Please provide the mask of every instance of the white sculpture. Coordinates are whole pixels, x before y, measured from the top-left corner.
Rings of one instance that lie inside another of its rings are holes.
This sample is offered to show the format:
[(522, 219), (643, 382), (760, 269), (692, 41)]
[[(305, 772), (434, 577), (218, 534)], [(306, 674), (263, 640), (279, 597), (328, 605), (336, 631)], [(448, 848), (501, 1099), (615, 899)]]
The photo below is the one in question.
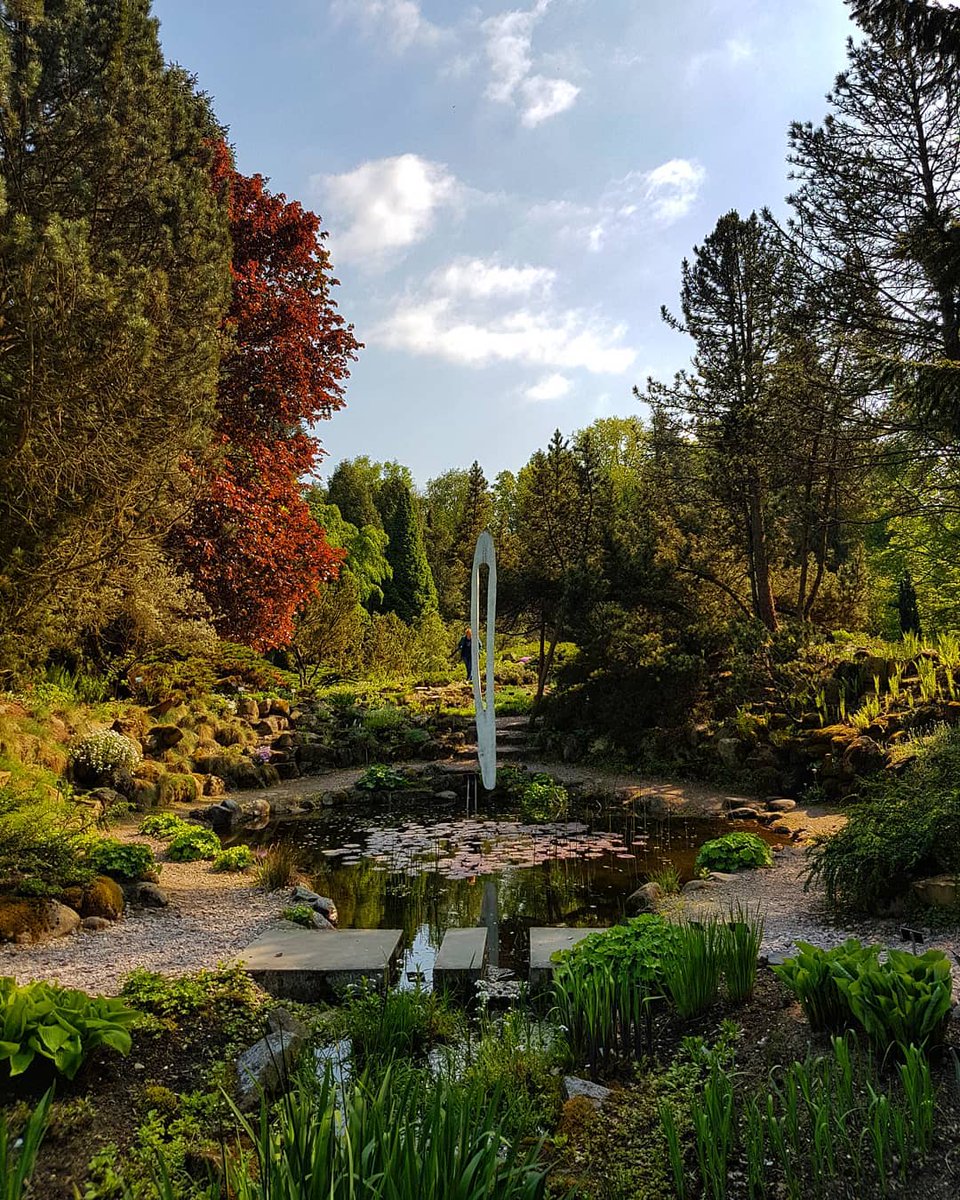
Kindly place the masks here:
[[(483, 785), (488, 791), (496, 787), (496, 736), (494, 682), (496, 600), (497, 575), (495, 549), (493, 539), (489, 531), (483, 531), (478, 538), (474, 556), (471, 581), (471, 627), (475, 635), (472, 639), (472, 680), (475, 704), (478, 754)], [(480, 568), (485, 563), (488, 568), (485, 640), (487, 651), (485, 697), (481, 690), (479, 674), (479, 647), (480, 643), (479, 604)]]

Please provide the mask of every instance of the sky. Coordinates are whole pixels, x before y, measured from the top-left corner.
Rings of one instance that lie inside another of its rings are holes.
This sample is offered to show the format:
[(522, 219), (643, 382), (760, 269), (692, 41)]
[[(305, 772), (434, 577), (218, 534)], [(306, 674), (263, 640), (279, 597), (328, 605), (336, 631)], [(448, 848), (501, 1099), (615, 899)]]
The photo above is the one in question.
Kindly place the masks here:
[(850, 27), (842, 0), (520, 0), (480, 0), (154, 0), (165, 54), (194, 73), (229, 131), (240, 171), (268, 176), (271, 188), (321, 214), (336, 275), (338, 306), (365, 346), (347, 384), (347, 406), (320, 427), (328, 471), (341, 459), (361, 455), (408, 464), (420, 486), (443, 471), (479, 460), (488, 477), (520, 467), (559, 427), (566, 435), (603, 416), (643, 415), (631, 389), (651, 375), (667, 379), (690, 360), (690, 339), (662, 324), (660, 307), (677, 305), (681, 263), (729, 209), (785, 211), (787, 130), (791, 120), (823, 120), (826, 92), (843, 64)]

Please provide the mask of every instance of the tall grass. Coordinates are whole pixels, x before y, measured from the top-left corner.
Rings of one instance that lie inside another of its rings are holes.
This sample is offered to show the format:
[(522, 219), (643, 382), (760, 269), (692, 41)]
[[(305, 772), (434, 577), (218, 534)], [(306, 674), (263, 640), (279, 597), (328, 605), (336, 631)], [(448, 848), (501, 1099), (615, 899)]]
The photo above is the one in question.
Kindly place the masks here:
[(679, 1017), (684, 1020), (691, 1019), (704, 1013), (717, 1001), (723, 964), (724, 930), (719, 920), (714, 918), (701, 922), (683, 922), (678, 927), (680, 938), (675, 950), (666, 960), (664, 974), (665, 989)]
[(279, 841), (257, 855), (257, 865), (255, 869), (256, 880), (260, 887), (268, 891), (274, 891), (295, 885), (299, 877), (299, 867), (293, 847)]
[(739, 904), (731, 910), (722, 937), (722, 967), (727, 997), (732, 1001), (738, 1003), (746, 1001), (753, 993), (764, 926), (763, 918), (758, 911), (753, 913)]
[(0, 1115), (0, 1200), (19, 1200), (23, 1197), (34, 1195), (29, 1184), (34, 1169), (39, 1148), (46, 1129), (53, 1093), (52, 1089), (45, 1093), (31, 1115), (19, 1139), (12, 1138), (5, 1116)]
[(413, 1058), (424, 1053), (434, 1045), (448, 1041), (456, 1035), (460, 1021), (441, 994), (416, 988), (412, 990), (364, 988), (348, 999), (341, 1010), (342, 1036), (350, 1038), (355, 1063), (362, 1069), (374, 1066), (382, 1069), (396, 1057)]

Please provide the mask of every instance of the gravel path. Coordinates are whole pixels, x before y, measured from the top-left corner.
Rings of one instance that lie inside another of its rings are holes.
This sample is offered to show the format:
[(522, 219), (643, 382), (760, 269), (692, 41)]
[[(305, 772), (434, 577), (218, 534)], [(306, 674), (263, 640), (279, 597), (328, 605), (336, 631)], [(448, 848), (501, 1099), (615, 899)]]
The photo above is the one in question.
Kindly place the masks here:
[[(208, 862), (180, 863), (165, 862), (161, 874), (161, 885), (171, 902), (166, 909), (137, 909), (101, 933), (80, 933), (50, 942), (26, 946), (0, 945), (0, 975), (14, 975), (21, 984), (33, 980), (52, 980), (96, 994), (116, 993), (124, 976), (135, 967), (176, 974), (214, 966), (221, 961), (234, 959), (244, 947), (278, 917), (287, 893), (266, 894), (258, 889), (246, 874), (213, 873)], [(158, 852), (163, 844), (151, 842)]]

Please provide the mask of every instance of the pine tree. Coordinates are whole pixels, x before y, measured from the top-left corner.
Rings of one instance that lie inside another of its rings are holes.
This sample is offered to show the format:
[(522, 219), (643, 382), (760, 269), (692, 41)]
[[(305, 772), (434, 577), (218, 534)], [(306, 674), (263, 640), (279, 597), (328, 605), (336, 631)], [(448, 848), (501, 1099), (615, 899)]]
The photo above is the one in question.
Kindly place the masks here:
[(913, 634), (919, 636), (921, 632), (921, 624), (917, 594), (909, 571), (905, 571), (898, 584), (897, 608), (901, 635)]
[(100, 627), (122, 611), (137, 580), (152, 576), (152, 597), (162, 592), (164, 537), (183, 509), (190, 482), (181, 464), (202, 452), (213, 419), (222, 322), (230, 292), (227, 215), (210, 182), (210, 142), (221, 133), (206, 102), (181, 70), (165, 67), (148, 0), (50, 0), (45, 4), (0, 2), (0, 174), (5, 202), (0, 218), (0, 287), (4, 298), (0, 374), (0, 621), (8, 652), (28, 638), (34, 658), (52, 641), (76, 645), (84, 629)]
[(437, 607), (437, 596), (425, 549), (422, 530), (411, 487), (399, 476), (392, 476), (382, 486), (377, 499), (384, 529), (389, 538), (386, 554), (393, 576), (384, 583), (384, 610), (395, 612), (407, 624), (412, 624)]

